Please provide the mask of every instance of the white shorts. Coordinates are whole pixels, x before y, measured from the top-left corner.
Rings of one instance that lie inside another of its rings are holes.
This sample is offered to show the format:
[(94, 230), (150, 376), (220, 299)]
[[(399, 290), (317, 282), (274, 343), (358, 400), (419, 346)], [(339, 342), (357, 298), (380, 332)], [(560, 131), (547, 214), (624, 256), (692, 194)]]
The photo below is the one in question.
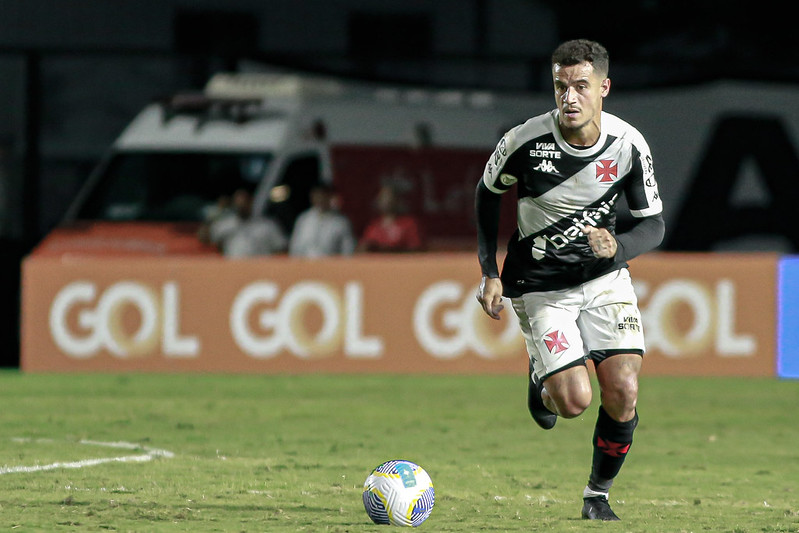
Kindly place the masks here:
[(514, 311), (518, 317), (530, 360), (532, 372), (540, 379), (577, 364), (584, 364), (587, 358), (592, 358), (596, 364), (611, 355), (621, 353), (643, 354), (645, 347), (641, 317), (628, 269), (624, 268), (572, 288), (555, 291), (533, 292), (511, 299)]

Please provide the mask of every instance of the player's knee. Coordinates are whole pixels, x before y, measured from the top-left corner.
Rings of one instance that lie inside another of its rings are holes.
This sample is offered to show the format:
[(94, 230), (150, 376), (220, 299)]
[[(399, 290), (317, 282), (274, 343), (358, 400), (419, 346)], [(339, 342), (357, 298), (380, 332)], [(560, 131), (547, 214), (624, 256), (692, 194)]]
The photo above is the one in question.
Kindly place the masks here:
[(582, 401), (578, 400), (567, 403), (561, 407), (562, 416), (565, 418), (574, 418), (580, 415), (587, 409), (590, 404), (590, 401)]
[(602, 388), (602, 403), (609, 415), (617, 420), (628, 418), (634, 414), (637, 405), (638, 389), (638, 382), (635, 376), (630, 376), (622, 379), (618, 379)]
[(622, 409), (634, 408), (637, 400), (638, 392), (638, 373), (640, 369), (640, 356), (631, 355), (618, 355), (607, 359), (600, 364), (597, 369), (603, 404), (615, 405)]
[(628, 376), (617, 382), (614, 392), (622, 403), (635, 405), (638, 395), (638, 381), (636, 376)]
[(552, 399), (557, 407), (557, 414), (564, 418), (574, 418), (580, 415), (590, 406), (592, 399), (592, 392), (590, 387), (569, 391), (569, 394)]

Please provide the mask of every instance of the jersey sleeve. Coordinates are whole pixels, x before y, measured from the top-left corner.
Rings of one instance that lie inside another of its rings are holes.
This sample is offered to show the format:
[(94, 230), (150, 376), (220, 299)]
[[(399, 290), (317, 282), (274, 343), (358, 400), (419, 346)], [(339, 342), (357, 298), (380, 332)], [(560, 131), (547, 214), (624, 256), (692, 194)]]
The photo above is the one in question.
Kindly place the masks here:
[(518, 180), (518, 177), (513, 169), (513, 162), (515, 158), (512, 157), (516, 150), (516, 130), (519, 128), (514, 128), (506, 133), (499, 142), (487, 163), (482, 177), (482, 181), (489, 190), (496, 194), (502, 194), (509, 190)]
[(662, 213), (663, 208), (654, 171), (653, 161), (649, 147), (643, 137), (639, 133), (634, 136), (633, 145), (635, 156), (631, 172), (631, 179), (627, 182), (625, 193), (632, 216), (638, 218), (648, 217)]
[(499, 271), (497, 261), (497, 241), (501, 202), (501, 196), (488, 189), (484, 182), (480, 181), (477, 186), (475, 194), (476, 219), (478, 248), (478, 258), (483, 275), (492, 278), (499, 278)]

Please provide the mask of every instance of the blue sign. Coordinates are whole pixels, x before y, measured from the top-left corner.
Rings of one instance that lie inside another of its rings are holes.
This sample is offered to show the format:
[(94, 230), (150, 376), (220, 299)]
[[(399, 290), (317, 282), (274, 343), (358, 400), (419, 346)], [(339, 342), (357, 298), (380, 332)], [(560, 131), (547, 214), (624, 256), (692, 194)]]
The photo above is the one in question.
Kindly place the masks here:
[(777, 293), (778, 301), (777, 347), (777, 376), (783, 378), (799, 378), (799, 256), (781, 258), (778, 265), (778, 289)]

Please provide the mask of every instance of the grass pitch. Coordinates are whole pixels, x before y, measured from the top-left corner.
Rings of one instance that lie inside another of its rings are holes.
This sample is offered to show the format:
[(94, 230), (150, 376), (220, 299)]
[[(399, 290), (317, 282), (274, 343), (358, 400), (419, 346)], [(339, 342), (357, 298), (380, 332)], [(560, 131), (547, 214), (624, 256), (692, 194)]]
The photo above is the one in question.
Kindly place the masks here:
[(370, 523), (361, 504), (362, 483), (373, 467), (388, 459), (403, 458), (419, 463), (430, 473), (436, 488), (436, 505), (431, 517), (418, 529), (437, 532), (521, 531), (728, 532), (799, 532), (799, 382), (768, 379), (695, 379), (642, 377), (639, 406), (640, 422), (628, 460), (610, 495), (621, 523), (597, 523), (580, 520), (581, 494), (590, 468), (590, 443), (598, 398), (582, 418), (560, 422), (552, 432), (538, 429), (527, 414), (525, 376), (357, 376), (27, 375), (8, 370), (0, 374), (3, 414), (0, 460), (0, 529), (24, 531), (112, 531), (383, 532), (395, 528)]

